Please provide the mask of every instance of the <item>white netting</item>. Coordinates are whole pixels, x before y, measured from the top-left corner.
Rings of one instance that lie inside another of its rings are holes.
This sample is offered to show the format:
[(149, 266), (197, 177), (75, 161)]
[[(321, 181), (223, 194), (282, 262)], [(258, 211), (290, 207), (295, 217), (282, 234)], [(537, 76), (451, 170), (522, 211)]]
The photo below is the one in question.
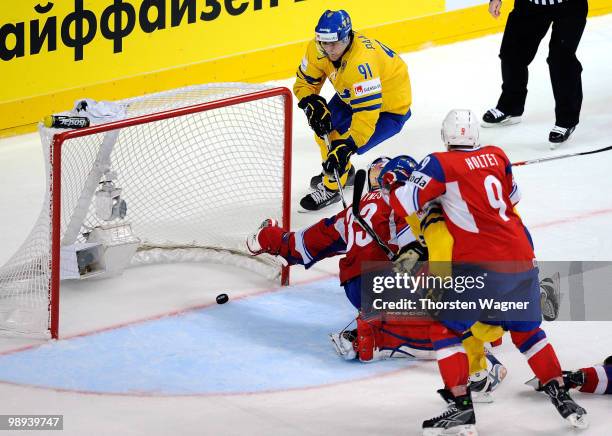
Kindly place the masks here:
[[(279, 275), (279, 265), (246, 256), (244, 241), (265, 216), (281, 220), (285, 165), (284, 96), (281, 95), (142, 124), (64, 141), (61, 151), (61, 230), (62, 246), (84, 241), (83, 233), (103, 224), (95, 214), (93, 196), (99, 185), (103, 168), (109, 168), (117, 173), (115, 184), (122, 189), (121, 198), (127, 202), (127, 220), (142, 243), (132, 263), (211, 260), (215, 262), (232, 263), (257, 271), (271, 278)], [(50, 208), (54, 193), (50, 192), (46, 199), (39, 219), (27, 240), (18, 251), (0, 270), (0, 330), (21, 333), (45, 333), (49, 327), (50, 233)], [(212, 84), (185, 88), (116, 102), (126, 109), (127, 119), (268, 89), (260, 85), (238, 84)], [(61, 131), (40, 126), (39, 130), (45, 155), (52, 157), (51, 143), (54, 135)], [(48, 162), (47, 169), (49, 187), (53, 176)]]

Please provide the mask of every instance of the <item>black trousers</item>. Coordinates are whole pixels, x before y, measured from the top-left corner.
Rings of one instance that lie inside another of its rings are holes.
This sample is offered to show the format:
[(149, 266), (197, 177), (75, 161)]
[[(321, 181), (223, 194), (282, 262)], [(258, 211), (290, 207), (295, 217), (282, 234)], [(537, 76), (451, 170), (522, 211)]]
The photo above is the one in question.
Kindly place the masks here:
[(523, 113), (527, 94), (528, 74), (528, 66), (534, 58), (540, 43), (552, 24), (552, 31), (549, 47), (549, 54), (547, 60), (555, 102), (556, 125), (567, 128), (578, 124), (583, 95), (581, 78), (582, 66), (575, 54), (585, 27), (588, 10), (588, 0), (566, 0), (558, 5), (536, 5), (527, 0), (515, 0), (515, 6), (508, 19), (504, 33), (500, 53), (502, 76), (502, 92), (496, 108), (509, 115), (519, 115)]

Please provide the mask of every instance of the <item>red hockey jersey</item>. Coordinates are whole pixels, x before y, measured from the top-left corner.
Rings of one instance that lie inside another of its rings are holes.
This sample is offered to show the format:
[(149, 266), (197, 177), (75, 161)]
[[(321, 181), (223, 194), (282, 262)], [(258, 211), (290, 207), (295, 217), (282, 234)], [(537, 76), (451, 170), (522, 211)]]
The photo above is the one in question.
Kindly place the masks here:
[[(303, 264), (308, 268), (321, 259), (345, 253), (344, 257), (339, 261), (340, 281), (343, 283), (362, 274), (362, 263), (366, 261), (388, 261), (387, 256), (368, 233), (367, 234), (353, 218), (351, 206), (332, 217), (324, 219), (309, 227), (296, 232), (289, 233), (289, 256), (287, 260), (293, 264)], [(384, 200), (380, 191), (376, 190), (366, 194), (361, 200), (360, 205), (361, 215), (380, 237), (385, 242), (395, 251), (413, 241), (414, 237), (408, 225), (402, 216), (397, 216), (392, 209)]]
[(514, 206), (520, 199), (520, 192), (513, 178), (511, 164), (505, 153), (498, 147), (490, 145), (467, 150), (461, 149), (430, 154), (424, 159), (405, 185), (398, 188), (391, 193), (391, 204), (398, 214), (408, 215), (423, 208), (429, 201), (438, 201), (442, 206), (448, 228), (454, 239), (453, 261), (487, 262), (492, 261), (533, 261), (534, 254), (529, 234), (518, 215), (514, 210)]

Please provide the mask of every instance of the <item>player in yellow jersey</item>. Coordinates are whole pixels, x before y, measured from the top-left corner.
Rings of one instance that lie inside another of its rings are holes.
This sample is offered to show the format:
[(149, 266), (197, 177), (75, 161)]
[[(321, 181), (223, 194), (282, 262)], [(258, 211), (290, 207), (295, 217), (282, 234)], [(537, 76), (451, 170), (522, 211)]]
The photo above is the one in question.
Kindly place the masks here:
[[(299, 101), (298, 106), (303, 109), (320, 147), (324, 171), (312, 178), (310, 185), (314, 191), (299, 202), (303, 209), (309, 211), (321, 209), (340, 200), (337, 182), (332, 175), (336, 169), (340, 175), (340, 182), (343, 186), (351, 182), (354, 171), (349, 160), (353, 153), (362, 154), (400, 131), (411, 114), (411, 89), (407, 66), (398, 54), (380, 42), (353, 31), (349, 14), (343, 10), (335, 11), (327, 10), (321, 17), (315, 29), (316, 37), (309, 44), (305, 55), (298, 69), (294, 92)], [(328, 102), (318, 94), (327, 78), (337, 91), (332, 99)], [(328, 134), (332, 150), (328, 153), (324, 139)]]

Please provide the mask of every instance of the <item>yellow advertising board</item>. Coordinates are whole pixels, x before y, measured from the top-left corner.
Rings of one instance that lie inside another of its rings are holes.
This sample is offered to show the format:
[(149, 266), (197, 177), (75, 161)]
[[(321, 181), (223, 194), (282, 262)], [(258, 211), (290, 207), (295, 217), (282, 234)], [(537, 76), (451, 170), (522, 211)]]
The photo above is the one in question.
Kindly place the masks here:
[(0, 33), (0, 52), (3, 80), (13, 85), (0, 87), (0, 101), (4, 102), (136, 75), (194, 64), (303, 41), (312, 37), (317, 19), (326, 8), (350, 7), (354, 27), (364, 28), (444, 10), (444, 0), (423, 1), (419, 0), (378, 0), (375, 4), (368, 0), (335, 1), (323, 0), (120, 0), (58, 0), (51, 2), (32, 0), (20, 0), (12, 3), (10, 8), (2, 8), (0, 25), (5, 31)]
[(49, 113), (68, 109), (77, 98), (114, 99), (192, 84), (219, 81), (261, 81), (291, 76), (299, 62), (307, 40), (313, 37), (313, 28), (325, 9), (345, 9), (350, 13), (355, 29), (372, 29), (370, 34), (399, 51), (417, 48), (427, 43), (450, 41), (497, 31), (503, 28), (503, 21), (494, 22), (487, 15), (485, 5), (445, 13), (445, 0), (76, 0), (18, 0), (0, 9), (0, 135), (19, 131), (19, 126), (30, 126)]

